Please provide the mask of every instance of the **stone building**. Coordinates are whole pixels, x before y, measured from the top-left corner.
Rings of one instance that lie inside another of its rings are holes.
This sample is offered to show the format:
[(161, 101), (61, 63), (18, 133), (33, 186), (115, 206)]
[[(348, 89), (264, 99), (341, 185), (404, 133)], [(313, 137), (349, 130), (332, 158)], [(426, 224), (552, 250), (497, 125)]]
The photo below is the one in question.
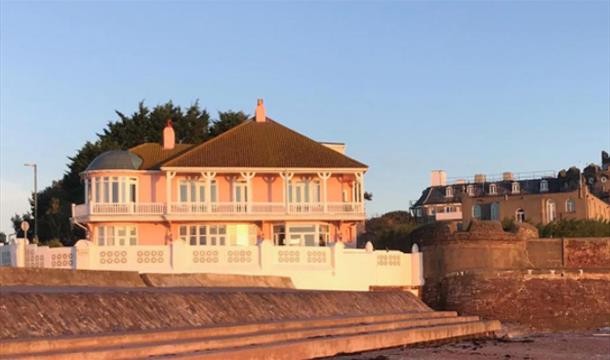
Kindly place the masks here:
[(610, 220), (610, 187), (608, 169), (608, 155), (604, 152), (602, 156), (602, 167), (591, 165), (581, 174), (580, 170), (574, 167), (560, 172), (555, 176), (544, 176), (527, 178), (523, 176), (514, 176), (509, 172), (504, 172), (500, 178), (488, 178), (484, 175), (476, 175), (472, 181), (457, 181), (451, 184), (447, 184), (445, 171), (433, 171), (431, 186), (424, 190), (421, 197), (410, 208), (419, 222), (426, 223), (438, 221), (456, 221), (468, 224), (472, 219), (485, 220), (495, 220), (514, 219), (517, 223), (527, 222), (544, 224), (563, 219), (601, 219)]

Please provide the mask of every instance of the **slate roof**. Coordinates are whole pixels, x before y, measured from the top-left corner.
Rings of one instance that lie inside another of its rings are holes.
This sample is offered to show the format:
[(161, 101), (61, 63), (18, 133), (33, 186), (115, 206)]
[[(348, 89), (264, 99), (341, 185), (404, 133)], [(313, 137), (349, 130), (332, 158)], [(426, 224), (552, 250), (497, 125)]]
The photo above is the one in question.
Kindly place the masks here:
[(282, 125), (267, 117), (265, 122), (257, 122), (251, 119), (230, 130), (179, 155), (163, 163), (161, 167), (228, 167), (281, 168), (368, 168), (366, 165), (321, 144)]
[[(520, 196), (530, 194), (540, 194), (540, 182), (545, 179), (548, 183), (548, 189), (545, 193), (570, 192), (578, 189), (578, 182), (560, 178), (546, 178), (542, 179), (514, 180), (479, 183), (454, 184), (442, 186), (429, 187), (425, 189), (420, 197), (412, 207), (416, 207), (424, 205), (456, 203), (460, 202), (464, 196), (468, 196), (467, 191), (468, 186), (474, 186), (474, 197), (489, 196)], [(520, 189), (519, 193), (512, 194), (512, 184), (517, 181), (520, 185)], [(454, 196), (450, 197), (445, 196), (447, 187), (453, 187)], [(496, 183), (496, 195), (489, 194), (489, 186)]]
[(173, 149), (163, 149), (162, 144), (156, 143), (144, 143), (129, 149), (129, 152), (135, 154), (141, 158), (142, 162), (138, 169), (141, 170), (157, 170), (164, 162), (173, 158), (183, 153), (194, 146), (193, 144), (176, 144)]

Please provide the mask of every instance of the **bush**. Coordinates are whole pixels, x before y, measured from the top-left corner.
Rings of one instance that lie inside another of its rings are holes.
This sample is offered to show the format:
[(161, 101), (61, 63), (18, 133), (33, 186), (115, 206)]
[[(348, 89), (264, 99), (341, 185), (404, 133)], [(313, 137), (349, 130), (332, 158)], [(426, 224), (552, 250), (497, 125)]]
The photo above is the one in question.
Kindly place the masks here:
[(62, 242), (59, 239), (55, 238), (50, 240), (44, 245), (46, 245), (52, 248), (56, 247), (60, 247), (64, 246)]
[(563, 220), (552, 222), (546, 225), (538, 224), (537, 226), (541, 238), (564, 237), (610, 237), (610, 221), (606, 220), (582, 220)]

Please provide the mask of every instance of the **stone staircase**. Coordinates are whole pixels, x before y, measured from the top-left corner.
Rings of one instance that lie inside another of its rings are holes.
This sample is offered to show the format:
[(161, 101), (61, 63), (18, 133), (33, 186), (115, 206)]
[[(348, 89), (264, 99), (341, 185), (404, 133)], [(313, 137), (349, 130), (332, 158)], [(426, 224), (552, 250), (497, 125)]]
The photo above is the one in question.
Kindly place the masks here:
[(279, 321), (223, 326), (214, 326), (178, 329), (62, 337), (21, 339), (0, 341), (0, 359), (110, 359), (114, 360), (129, 359), (237, 359), (305, 359), (331, 356), (342, 353), (352, 353), (391, 347), (469, 337), (489, 336), (500, 329), (499, 321), (483, 321), (473, 316), (459, 316), (454, 312), (421, 311), (393, 314), (330, 317), (304, 320)]

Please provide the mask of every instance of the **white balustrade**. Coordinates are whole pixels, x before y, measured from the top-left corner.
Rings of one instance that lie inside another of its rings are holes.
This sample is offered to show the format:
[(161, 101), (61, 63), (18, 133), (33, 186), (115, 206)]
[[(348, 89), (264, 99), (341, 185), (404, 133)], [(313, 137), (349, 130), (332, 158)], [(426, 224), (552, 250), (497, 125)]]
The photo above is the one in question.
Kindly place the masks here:
[(328, 247), (274, 246), (268, 239), (255, 246), (191, 246), (180, 240), (168, 245), (108, 246), (99, 246), (87, 240), (80, 240), (75, 247), (65, 247), (53, 248), (28, 244), (22, 238), (14, 243), (0, 247), (0, 264), (6, 266), (50, 268), (66, 268), (92, 270), (136, 271), (142, 273), (206, 273), (285, 276), (290, 277), (297, 289), (348, 290), (366, 291), (372, 286), (389, 286), (418, 287), (423, 285), (422, 253), (407, 254), (397, 251), (376, 251), (361, 249), (347, 249), (339, 242)]
[[(338, 203), (328, 203), (325, 210), (324, 203), (290, 203), (287, 210), (284, 203), (264, 202), (243, 203), (227, 202), (200, 203), (196, 202), (172, 202), (169, 207), (169, 214), (215, 214), (220, 215), (249, 214), (308, 214), (312, 215), (323, 214), (364, 214), (364, 209), (361, 203), (342, 202)], [(162, 203), (93, 203), (73, 206), (73, 217), (80, 217), (91, 215), (161, 215), (166, 214), (166, 205)]]

